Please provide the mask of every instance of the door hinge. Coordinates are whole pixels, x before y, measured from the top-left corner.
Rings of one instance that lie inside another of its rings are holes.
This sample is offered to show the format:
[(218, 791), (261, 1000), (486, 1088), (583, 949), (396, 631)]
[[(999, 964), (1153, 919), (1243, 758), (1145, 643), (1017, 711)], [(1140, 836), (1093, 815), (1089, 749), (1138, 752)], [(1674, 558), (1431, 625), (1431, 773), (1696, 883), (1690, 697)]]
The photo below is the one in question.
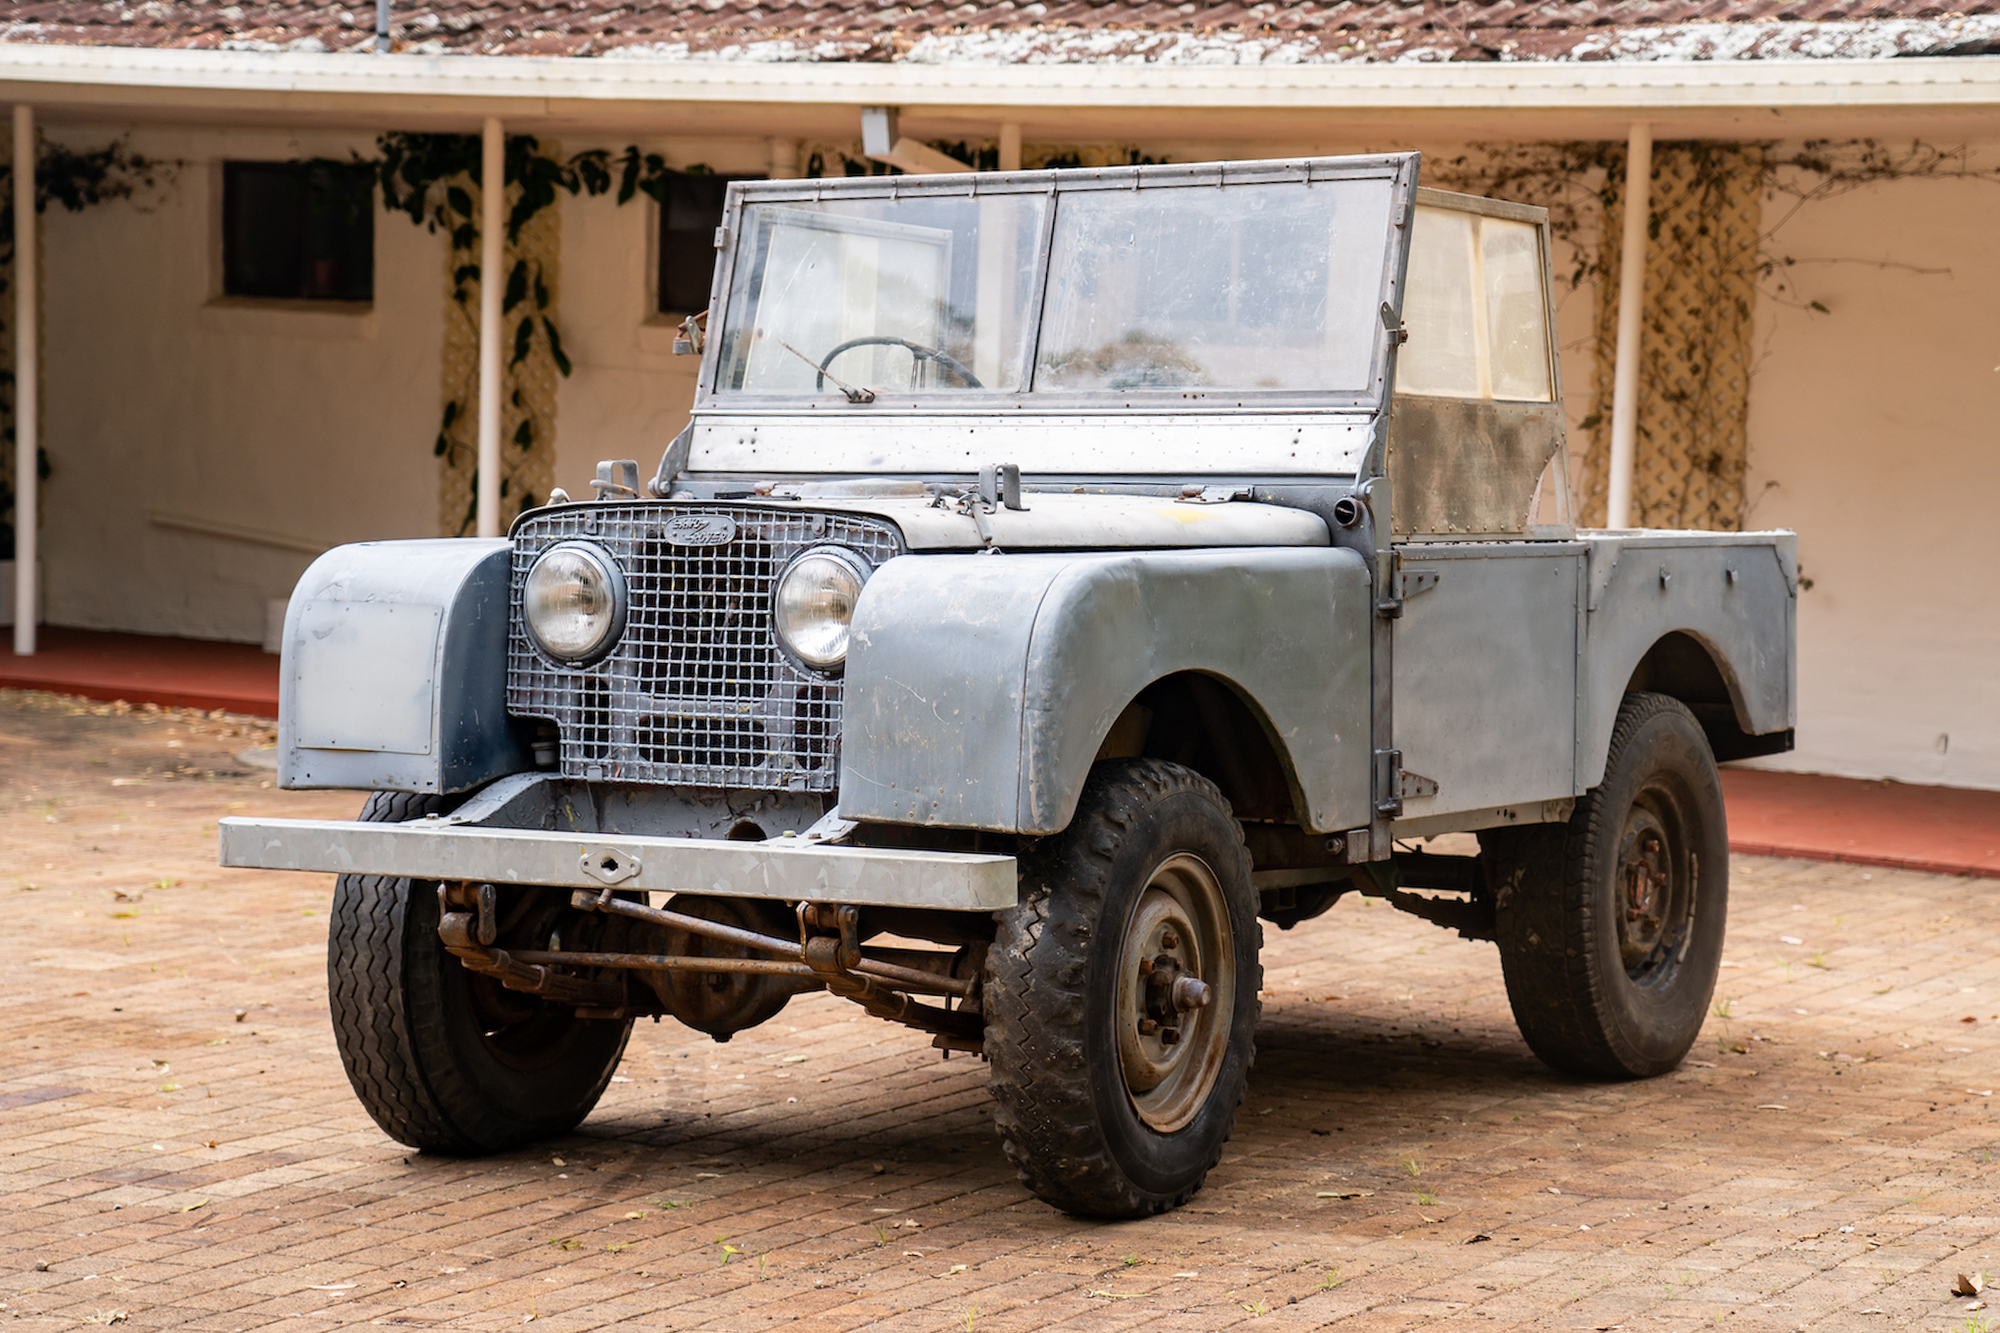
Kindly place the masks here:
[(1402, 577), (1400, 552), (1392, 549), (1377, 553), (1376, 586), (1376, 612), (1379, 617), (1389, 619), (1399, 618), (1403, 612)]
[(1374, 778), (1373, 785), (1376, 815), (1383, 817), (1399, 817), (1403, 811), (1403, 793), (1401, 787), (1401, 751), (1396, 749), (1379, 749), (1374, 752)]
[(1399, 770), (1398, 779), (1398, 794), (1401, 799), (1407, 799), (1436, 796), (1440, 789), (1440, 784), (1435, 780), (1407, 770)]

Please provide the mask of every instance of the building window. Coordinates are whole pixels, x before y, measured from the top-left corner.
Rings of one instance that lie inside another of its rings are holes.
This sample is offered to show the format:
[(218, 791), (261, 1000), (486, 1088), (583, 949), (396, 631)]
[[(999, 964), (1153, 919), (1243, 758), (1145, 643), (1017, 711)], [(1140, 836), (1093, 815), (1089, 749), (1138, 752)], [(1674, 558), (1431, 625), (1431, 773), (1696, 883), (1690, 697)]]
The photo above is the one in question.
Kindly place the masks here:
[(373, 168), (334, 163), (229, 161), (223, 165), (223, 291), (226, 296), (327, 301), (366, 301), (373, 298)]
[(673, 173), (667, 177), (659, 204), (659, 224), (657, 308), (662, 315), (686, 315), (707, 309), (716, 262), (715, 231), (722, 223), (725, 192), (730, 180), (765, 179), (760, 176), (726, 176), (709, 173)]

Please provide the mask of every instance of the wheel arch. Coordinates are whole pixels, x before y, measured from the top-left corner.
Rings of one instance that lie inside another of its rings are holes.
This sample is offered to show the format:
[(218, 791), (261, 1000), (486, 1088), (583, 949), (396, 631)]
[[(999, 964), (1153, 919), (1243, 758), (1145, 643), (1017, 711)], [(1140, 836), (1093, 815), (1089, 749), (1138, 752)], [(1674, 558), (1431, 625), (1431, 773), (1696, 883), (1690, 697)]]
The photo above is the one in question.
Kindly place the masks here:
[(1793, 733), (1790, 728), (1762, 734), (1754, 733), (1752, 709), (1742, 679), (1727, 654), (1716, 642), (1696, 628), (1679, 628), (1662, 634), (1639, 657), (1627, 675), (1624, 694), (1644, 692), (1666, 695), (1687, 706), (1701, 726), (1718, 762), (1784, 752), (1792, 749)]
[(1308, 804), (1291, 750), (1257, 699), (1233, 679), (1215, 672), (1194, 669), (1172, 672), (1148, 683), (1136, 693), (1101, 734), (1092, 762), (1126, 758), (1157, 758), (1179, 764), (1213, 781), (1239, 819), (1305, 822)]

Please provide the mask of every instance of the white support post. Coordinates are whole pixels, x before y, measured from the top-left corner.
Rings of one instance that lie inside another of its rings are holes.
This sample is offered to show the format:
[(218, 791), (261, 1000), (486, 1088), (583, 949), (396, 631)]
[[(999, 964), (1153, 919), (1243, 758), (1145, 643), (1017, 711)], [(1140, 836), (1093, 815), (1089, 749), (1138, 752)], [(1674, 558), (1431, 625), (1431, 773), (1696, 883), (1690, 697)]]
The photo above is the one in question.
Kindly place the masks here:
[(1021, 169), (1021, 126), (1017, 123), (1003, 123), (1000, 127), (998, 139), (998, 155), (997, 168), (1002, 171), (1012, 171)]
[(1606, 526), (1613, 529), (1631, 527), (1639, 384), (1639, 367), (1646, 253), (1649, 227), (1652, 138), (1649, 124), (1634, 124), (1630, 130), (1623, 202), (1624, 211), (1619, 286)]
[(476, 499), (477, 534), (482, 537), (500, 536), (502, 321), (505, 197), (503, 128), (499, 118), (486, 118), (482, 130), (482, 179), (481, 183), (478, 468)]
[(797, 139), (773, 136), (767, 140), (769, 178), (774, 180), (795, 179), (801, 175), (799, 163), (800, 144)]
[(35, 654), (37, 646), (38, 493), (39, 389), (37, 297), (38, 274), (35, 176), (37, 157), (33, 106), (18, 103), (13, 109), (13, 161), (15, 333), (15, 399), (16, 461), (14, 521), (15, 543), (14, 652), (21, 657)]

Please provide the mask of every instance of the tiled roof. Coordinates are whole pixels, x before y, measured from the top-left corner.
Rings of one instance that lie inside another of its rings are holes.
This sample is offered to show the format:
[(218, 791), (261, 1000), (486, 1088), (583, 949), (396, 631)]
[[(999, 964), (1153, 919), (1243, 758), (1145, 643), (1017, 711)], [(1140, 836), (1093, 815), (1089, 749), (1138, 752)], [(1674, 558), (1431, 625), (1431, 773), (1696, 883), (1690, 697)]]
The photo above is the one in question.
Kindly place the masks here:
[[(532, 4), (396, 2), (392, 26), (397, 50), (439, 53), (733, 59), (767, 61), (1055, 62), (1278, 64), (1360, 61), (1749, 59), (1783, 57), (2000, 54), (2000, 0), (1955, 0), (1951, 10), (1928, 0), (1567, 0), (1539, 5), (1517, 0), (1332, 1), (1312, 0), (912, 0), (549, 0)], [(201, 0), (12, 0), (0, 21), (0, 41), (210, 49), (337, 51), (367, 49), (373, 45), (373, 3), (206, 3)]]

